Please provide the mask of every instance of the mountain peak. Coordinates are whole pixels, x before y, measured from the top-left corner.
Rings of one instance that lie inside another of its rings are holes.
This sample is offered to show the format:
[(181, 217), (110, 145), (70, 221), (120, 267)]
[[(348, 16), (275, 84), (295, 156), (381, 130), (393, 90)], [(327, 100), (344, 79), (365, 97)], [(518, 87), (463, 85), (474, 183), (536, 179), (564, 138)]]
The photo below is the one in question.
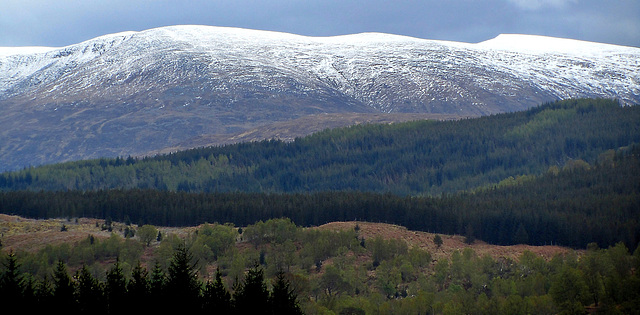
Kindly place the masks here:
[(478, 44), (430, 40), (382, 33), (366, 33), (326, 37), (314, 37), (268, 31), (196, 25), (177, 25), (141, 31), (112, 34), (60, 48), (0, 48), (0, 163), (6, 169), (84, 158), (140, 155), (208, 135), (231, 135), (278, 123), (320, 114), (352, 114), (411, 113), (475, 116), (520, 110), (558, 99), (589, 97), (617, 99), (624, 105), (640, 104), (640, 48), (634, 48), (531, 35), (505, 34)]
[(572, 39), (553, 37), (539, 35), (517, 34), (501, 34), (492, 39), (478, 43), (477, 46), (493, 49), (505, 50), (530, 53), (557, 53), (577, 55), (587, 55), (600, 54), (604, 52), (623, 51), (633, 51), (637, 52), (638, 48), (593, 42)]

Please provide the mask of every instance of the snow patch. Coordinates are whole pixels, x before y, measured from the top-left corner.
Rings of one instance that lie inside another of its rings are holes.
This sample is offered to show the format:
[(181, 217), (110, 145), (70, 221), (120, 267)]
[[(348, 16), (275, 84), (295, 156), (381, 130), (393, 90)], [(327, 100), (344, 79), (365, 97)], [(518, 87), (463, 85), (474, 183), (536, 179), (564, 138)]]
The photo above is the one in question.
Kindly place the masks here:
[(514, 34), (501, 34), (494, 38), (475, 45), (480, 48), (514, 51), (525, 53), (533, 53), (537, 54), (544, 53), (550, 53), (569, 54), (579, 56), (599, 55), (603, 53), (622, 52), (637, 52), (638, 48), (608, 44), (577, 40), (536, 35)]
[(560, 98), (573, 97), (598, 97), (619, 98), (624, 103), (640, 103), (640, 48), (629, 47), (534, 35), (503, 34), (493, 39), (476, 44), (422, 39), (382, 33), (366, 33), (327, 37), (313, 37), (277, 32), (197, 25), (180, 25), (135, 32), (125, 32), (98, 37), (78, 44), (59, 48), (43, 47), (0, 47), (0, 99), (42, 91), (64, 95), (77, 95), (89, 88), (93, 97), (109, 97), (108, 92), (119, 97), (156, 87), (183, 86), (182, 82), (199, 82), (225, 93), (246, 83), (269, 91), (289, 93), (308, 93), (314, 90), (330, 89), (384, 112), (398, 111), (398, 106), (426, 106), (453, 100), (479, 104), (473, 93), (485, 93), (514, 99), (525, 87)]

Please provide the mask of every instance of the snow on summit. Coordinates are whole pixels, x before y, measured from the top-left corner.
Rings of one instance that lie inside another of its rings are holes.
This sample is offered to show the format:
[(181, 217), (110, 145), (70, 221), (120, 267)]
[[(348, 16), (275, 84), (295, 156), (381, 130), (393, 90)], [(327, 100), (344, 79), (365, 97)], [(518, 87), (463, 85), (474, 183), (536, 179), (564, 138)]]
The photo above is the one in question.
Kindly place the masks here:
[[(249, 84), (276, 93), (307, 93), (311, 90), (327, 89), (382, 112), (430, 112), (443, 110), (457, 113), (464, 104), (475, 104), (474, 114), (485, 114), (506, 110), (496, 108), (494, 103), (509, 103), (509, 110), (530, 106), (541, 101), (573, 97), (603, 97), (620, 99), (623, 104), (640, 103), (640, 48), (628, 47), (533, 35), (505, 34), (477, 44), (423, 39), (380, 33), (367, 33), (327, 37), (311, 37), (285, 33), (213, 26), (179, 25), (136, 32), (126, 32), (102, 36), (74, 45), (58, 48), (0, 47), (0, 100), (22, 95), (34, 95), (43, 91), (55, 91), (60, 95), (46, 94), (60, 102), (74, 102), (73, 95), (84, 100), (130, 97), (151, 89), (188, 84), (180, 80), (199, 80), (201, 89), (225, 90)], [(129, 82), (127, 86), (113, 87), (122, 82)]]
[(494, 38), (477, 44), (477, 46), (483, 48), (507, 50), (528, 53), (554, 53), (569, 54), (583, 56), (598, 54), (605, 52), (637, 52), (638, 48), (591, 42), (579, 40), (559, 38), (537, 35), (511, 34), (501, 34)]
[(0, 143), (0, 166), (9, 169), (77, 159), (144, 154), (179, 144), (204, 135), (231, 135), (285, 121), (328, 114), (378, 115), (382, 113), (422, 113), (466, 117), (522, 110), (554, 100), (580, 97), (617, 99), (624, 105), (640, 104), (640, 48), (627, 47), (531, 35), (504, 34), (479, 44), (423, 39), (380, 33), (366, 33), (327, 37), (313, 37), (284, 33), (212, 26), (180, 25), (135, 32), (109, 34), (65, 47), (0, 47)]

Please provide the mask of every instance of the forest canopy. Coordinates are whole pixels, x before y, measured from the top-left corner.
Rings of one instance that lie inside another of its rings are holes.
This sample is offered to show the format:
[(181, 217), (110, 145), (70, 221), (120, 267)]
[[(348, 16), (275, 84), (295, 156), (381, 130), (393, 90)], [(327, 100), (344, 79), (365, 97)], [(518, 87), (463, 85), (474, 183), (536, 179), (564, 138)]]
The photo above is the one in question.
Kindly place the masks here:
[(206, 222), (228, 222), (238, 226), (245, 226), (261, 220), (285, 217), (302, 226), (315, 226), (334, 221), (349, 221), (356, 220), (393, 223), (415, 230), (464, 235), (501, 245), (523, 243), (535, 245), (555, 244), (583, 249), (588, 243), (595, 242), (603, 248), (622, 241), (630, 248), (635, 248), (640, 240), (640, 198), (640, 145), (605, 153), (595, 165), (582, 162), (569, 163), (563, 168), (551, 168), (543, 174), (508, 178), (494, 185), (484, 186), (472, 192), (464, 192), (435, 197), (423, 196), (402, 196), (369, 192), (335, 191), (304, 193), (253, 193), (249, 192), (205, 193), (163, 191), (151, 189), (120, 189), (89, 191), (14, 191), (0, 192), (0, 213), (13, 214), (33, 218), (66, 218), (80, 217), (109, 218), (120, 221), (129, 220), (139, 225), (182, 226), (197, 225)]
[(419, 121), (387, 125), (364, 125), (325, 131), (289, 143), (269, 141), (196, 149), (148, 158), (102, 159), (43, 166), (0, 174), (0, 212), (34, 218), (83, 217), (127, 219), (142, 225), (182, 226), (213, 222), (226, 222), (242, 226), (273, 218), (286, 217), (303, 226), (318, 225), (333, 221), (361, 220), (399, 224), (415, 230), (461, 235), (501, 245), (524, 243), (536, 245), (553, 244), (582, 248), (593, 241), (603, 247), (622, 242), (634, 249), (640, 241), (638, 144), (640, 140), (640, 106), (622, 107), (615, 101), (598, 99), (580, 99), (550, 103), (525, 111), (457, 121)]
[(545, 104), (530, 110), (455, 121), (418, 121), (385, 125), (362, 125), (323, 131), (288, 143), (275, 140), (194, 149), (156, 157), (98, 159), (26, 168), (20, 171), (0, 174), (0, 190), (56, 190), (152, 189), (193, 192), (225, 192), (298, 193), (347, 190), (405, 195), (436, 195), (453, 193), (499, 182), (512, 177), (543, 174), (551, 167), (560, 167), (578, 161), (594, 164), (602, 153), (640, 142), (640, 106), (621, 107), (616, 101), (597, 99), (579, 99)]
[[(581, 314), (588, 312), (634, 314), (640, 305), (640, 278), (636, 271), (640, 262), (640, 247), (632, 253), (622, 242), (604, 249), (592, 243), (583, 251), (562, 250), (547, 256), (527, 250), (516, 255), (494, 256), (482, 251), (483, 246), (445, 249), (421, 242), (409, 242), (401, 237), (390, 237), (391, 233), (371, 236), (384, 225), (360, 222), (338, 228), (302, 228), (285, 219), (272, 219), (247, 226), (242, 231), (227, 224), (204, 224), (183, 237), (172, 234), (148, 244), (145, 240), (129, 237), (125, 239), (116, 231), (108, 239), (90, 238), (73, 244), (49, 245), (38, 251), (7, 252), (0, 257), (0, 294), (29, 313), (45, 312), (53, 307), (63, 308), (66, 313), (118, 314), (124, 312), (202, 312), (226, 314), (429, 314)], [(455, 237), (445, 236), (450, 242)]]
[[(0, 213), (32, 218), (98, 218), (112, 237), (100, 239), (92, 235), (74, 244), (48, 245), (36, 253), (10, 252), (0, 260), (0, 295), (34, 308), (64, 307), (72, 312), (117, 313), (132, 298), (163, 312), (168, 296), (178, 296), (195, 310), (239, 310), (248, 306), (271, 312), (286, 305), (291, 312), (357, 314), (371, 312), (392, 314), (531, 313), (637, 312), (640, 306), (638, 267), (640, 257), (640, 106), (622, 107), (615, 101), (580, 99), (544, 104), (531, 110), (456, 121), (420, 121), (387, 125), (365, 125), (328, 130), (288, 143), (273, 140), (190, 150), (152, 157), (100, 159), (34, 167), (0, 174)], [(462, 235), (468, 245), (478, 240), (500, 245), (558, 245), (585, 250), (580, 257), (572, 254), (544, 259), (526, 251), (517, 261), (478, 255), (470, 248), (454, 251), (450, 256), (433, 259), (432, 253), (398, 239), (362, 238), (357, 227), (339, 232), (313, 228), (333, 221), (384, 222), (432, 233), (436, 252), (444, 245), (440, 234)], [(171, 227), (199, 226), (185, 238), (160, 233), (156, 226)], [(140, 265), (149, 253), (154, 254), (155, 264)], [(127, 228), (112, 232), (112, 223), (125, 222)], [(104, 270), (105, 262), (115, 262), (111, 268)], [(215, 281), (209, 268), (216, 265)]]

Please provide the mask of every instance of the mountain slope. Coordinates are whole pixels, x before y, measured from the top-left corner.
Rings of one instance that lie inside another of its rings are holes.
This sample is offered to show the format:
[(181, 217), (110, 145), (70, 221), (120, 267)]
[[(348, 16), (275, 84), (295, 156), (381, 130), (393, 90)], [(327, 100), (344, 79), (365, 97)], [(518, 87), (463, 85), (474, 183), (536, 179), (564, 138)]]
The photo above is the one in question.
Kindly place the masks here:
[[(555, 167), (542, 174), (507, 179), (496, 185), (487, 186), (472, 193), (449, 194), (438, 197), (402, 196), (354, 191), (333, 191), (288, 194), (270, 193), (249, 193), (238, 190), (225, 193), (193, 193), (162, 191), (151, 189), (119, 189), (88, 191), (78, 190), (52, 191), (0, 191), (0, 213), (19, 215), (31, 218), (65, 218), (90, 217), (142, 224), (180, 226), (195, 225), (207, 222), (227, 222), (242, 226), (274, 218), (289, 218), (297, 224), (306, 226), (323, 224), (334, 221), (356, 220), (393, 223), (415, 230), (471, 236), (493, 244), (561, 244), (583, 249), (592, 241), (605, 248), (623, 240), (629, 248), (636, 248), (640, 239), (640, 223), (638, 210), (640, 187), (640, 145), (605, 153), (592, 166), (585, 163), (569, 163), (562, 169)], [(126, 166), (118, 172), (128, 172)]]
[(187, 150), (144, 159), (100, 159), (49, 165), (0, 175), (0, 189), (61, 190), (94, 190), (118, 188), (154, 188), (164, 190), (200, 191), (295, 192), (346, 190), (396, 193), (412, 195), (450, 193), (498, 182), (511, 176), (538, 174), (573, 160), (582, 160), (593, 164), (604, 151), (640, 143), (640, 106), (622, 107), (614, 101), (585, 99), (554, 102), (525, 111), (454, 121), (420, 121), (387, 125), (363, 125), (325, 131), (290, 142), (268, 141)]
[(172, 146), (203, 135), (232, 134), (274, 123), (316, 114), (431, 113), (469, 115), (482, 115), (524, 109), (547, 101), (572, 97), (602, 97), (619, 99), (623, 105), (640, 103), (640, 48), (626, 47), (536, 36), (502, 35), (493, 40), (477, 44), (437, 41), (374, 33), (320, 38), (242, 29), (199, 26), (175, 26), (142, 31), (108, 35), (62, 48), (0, 48), (0, 124), (7, 127), (0, 134), (0, 165), (3, 170), (38, 164), (107, 156), (138, 155)]

